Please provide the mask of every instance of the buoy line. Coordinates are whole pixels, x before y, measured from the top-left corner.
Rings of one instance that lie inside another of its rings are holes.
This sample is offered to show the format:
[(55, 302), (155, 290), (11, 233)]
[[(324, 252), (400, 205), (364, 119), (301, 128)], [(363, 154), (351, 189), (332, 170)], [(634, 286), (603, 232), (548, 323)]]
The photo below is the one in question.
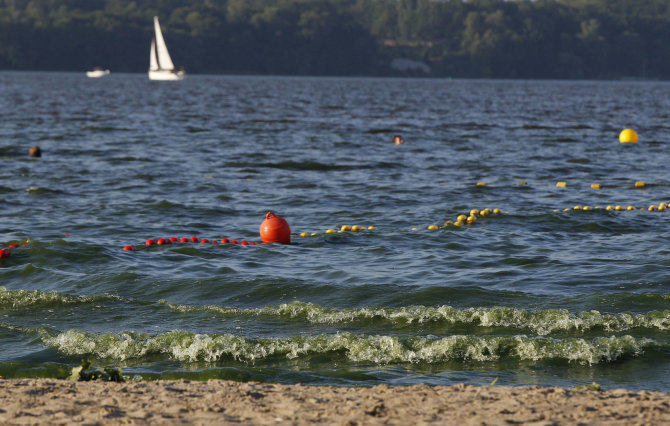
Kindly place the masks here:
[[(170, 245), (173, 244), (196, 243), (203, 244), (229, 244), (246, 246), (253, 245), (257, 245), (260, 243), (254, 242), (250, 242), (246, 240), (241, 240), (225, 238), (217, 239), (200, 238), (195, 236), (189, 238), (185, 237), (177, 238), (179, 237), (161, 238), (148, 238), (144, 244), (146, 247)], [(133, 251), (137, 249), (137, 245), (125, 245), (123, 248), (124, 251)]]

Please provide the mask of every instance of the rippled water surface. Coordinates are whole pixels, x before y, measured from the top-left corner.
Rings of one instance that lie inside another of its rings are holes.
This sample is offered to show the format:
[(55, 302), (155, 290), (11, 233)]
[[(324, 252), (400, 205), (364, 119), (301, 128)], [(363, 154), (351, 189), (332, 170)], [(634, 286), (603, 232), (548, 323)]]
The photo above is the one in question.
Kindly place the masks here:
[[(124, 374), (145, 378), (213, 378), (335, 385), (492, 383), (576, 386), (596, 382), (602, 386), (670, 391), (670, 210), (649, 211), (649, 206), (669, 202), (670, 83), (654, 82), (493, 81), (192, 76), (181, 82), (150, 83), (144, 75), (114, 74), (99, 80), (72, 73), (0, 73), (0, 246), (12, 252), (0, 264), (0, 377), (63, 377), (86, 357), (97, 366), (121, 366)], [(286, 218), (292, 228), (292, 245), (220, 243), (223, 238), (260, 244), (259, 226), (268, 210)], [(146, 239), (193, 236), (218, 242), (145, 246)], [(444, 225), (464, 213), (492, 209), (470, 226)], [(617, 135), (626, 126), (638, 130), (639, 144), (620, 144)], [(31, 145), (42, 147), (41, 159), (27, 156)], [(406, 144), (393, 146), (395, 134), (403, 135)], [(327, 233), (356, 225), (364, 230)]]

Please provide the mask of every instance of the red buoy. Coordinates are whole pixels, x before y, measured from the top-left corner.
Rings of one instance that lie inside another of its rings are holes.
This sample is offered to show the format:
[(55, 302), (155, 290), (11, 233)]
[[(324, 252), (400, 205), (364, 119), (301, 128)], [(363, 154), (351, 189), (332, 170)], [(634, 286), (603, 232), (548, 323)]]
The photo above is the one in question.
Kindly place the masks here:
[(11, 254), (9, 249), (0, 249), (0, 258), (5, 258), (10, 256), (10, 254)]
[(161, 246), (167, 244), (167, 240), (164, 238), (159, 238), (156, 242), (157, 245)]
[(276, 215), (271, 211), (266, 214), (266, 218), (260, 226), (260, 237), (264, 243), (270, 243), (275, 242), (283, 244), (290, 244), (290, 234), (291, 232), (290, 227), (285, 219)]
[(199, 238), (194, 236), (192, 238), (191, 236), (191, 241), (194, 242), (199, 242)]
[(150, 246), (156, 243), (157, 242), (153, 239), (148, 239), (146, 242), (146, 246)]
[(180, 242), (185, 243), (189, 242), (189, 239), (185, 237), (182, 237), (180, 240)]
[(133, 245), (127, 245), (123, 247), (123, 250), (126, 251), (133, 251), (135, 250), (135, 246)]
[(178, 240), (178, 238), (176, 237), (170, 237), (169, 240), (171, 242), (177, 242)]
[(222, 240), (221, 238), (221, 243), (228, 243), (231, 241), (227, 238), (223, 238)]

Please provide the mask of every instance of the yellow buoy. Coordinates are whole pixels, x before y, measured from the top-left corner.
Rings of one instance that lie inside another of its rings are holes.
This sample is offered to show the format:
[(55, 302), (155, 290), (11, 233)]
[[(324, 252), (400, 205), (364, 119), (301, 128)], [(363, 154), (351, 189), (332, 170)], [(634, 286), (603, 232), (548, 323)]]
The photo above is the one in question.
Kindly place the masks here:
[(470, 211), (470, 215), (472, 216), (476, 216), (480, 213), (479, 210), (475, 209), (473, 209)]
[(428, 226), (428, 229), (431, 230), (437, 230), (438, 228), (438, 226), (436, 225), (432, 225)]
[(459, 215), (456, 219), (457, 221), (464, 222), (467, 220), (467, 216), (463, 215)]
[(467, 218), (467, 223), (469, 224), (473, 224), (477, 221), (477, 217), (472, 215)]
[(625, 128), (627, 129), (622, 130), (619, 136), (620, 143), (637, 143), (638, 141), (638, 135), (635, 130), (629, 128)]
[(615, 206), (615, 210), (617, 211), (621, 211), (625, 209), (620, 205), (616, 205), (618, 206)]
[(646, 186), (646, 183), (643, 181), (639, 181), (635, 182), (635, 187), (638, 188), (642, 188)]
[(313, 233), (311, 233), (310, 236), (318, 236), (319, 234), (315, 232)]
[(656, 211), (657, 209), (656, 205), (651, 205), (648, 207), (648, 211)]
[(636, 209), (635, 208), (635, 207), (631, 205), (630, 204), (627, 208), (627, 210), (631, 211)]
[(338, 232), (336, 230), (332, 229), (328, 229), (324, 232), (327, 234)]
[(584, 205), (583, 210), (588, 211), (592, 210), (593, 209), (589, 206), (585, 206)]
[(496, 214), (500, 214), (501, 212), (502, 211), (498, 208), (494, 208), (496, 209), (493, 209), (493, 213)]
[(575, 210), (580, 210), (583, 208), (579, 205), (577, 205), (572, 208)]
[(527, 185), (527, 182), (522, 180), (521, 181), (517, 181), (517, 185)]
[(601, 184), (597, 183), (594, 183), (590, 185), (591, 188), (596, 189), (601, 189)]
[(418, 228), (416, 227), (412, 227), (411, 230), (414, 231), (418, 231)]
[(462, 226), (465, 224), (461, 221), (457, 221), (452, 225), (457, 226)]
[(556, 186), (559, 187), (566, 187), (567, 185), (567, 183), (563, 181), (560, 181), (556, 183)]
[(303, 232), (299, 234), (301, 238), (302, 237), (306, 237), (309, 236), (309, 233), (305, 232)]
[(353, 225), (351, 228), (351, 231), (357, 232), (363, 229), (361, 226), (357, 225)]
[(479, 215), (482, 217), (486, 217), (489, 213), (488, 209), (480, 211)]
[(606, 210), (614, 210), (614, 207), (612, 205), (608, 205), (606, 208)]
[(340, 229), (340, 230), (344, 232), (345, 231), (349, 231), (351, 230), (350, 226), (346, 225), (342, 225)]
[(571, 210), (570, 208), (565, 208), (564, 207), (563, 212), (567, 212)]
[(453, 222), (450, 220), (448, 220), (444, 222), (444, 226), (448, 226), (453, 225)]
[(369, 227), (366, 229), (371, 230), (377, 229), (373, 226), (367, 226)]
[(480, 186), (485, 186), (488, 184), (485, 182), (477, 182), (477, 184), (475, 185)]

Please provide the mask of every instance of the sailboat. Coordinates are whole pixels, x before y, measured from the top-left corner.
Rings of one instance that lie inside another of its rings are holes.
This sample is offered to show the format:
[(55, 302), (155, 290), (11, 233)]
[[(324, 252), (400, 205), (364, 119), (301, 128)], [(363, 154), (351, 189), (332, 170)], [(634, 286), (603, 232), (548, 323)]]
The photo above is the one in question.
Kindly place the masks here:
[(151, 42), (150, 59), (150, 65), (148, 73), (149, 80), (182, 80), (185, 76), (185, 72), (182, 70), (176, 71), (170, 56), (164, 39), (161, 30), (158, 17), (154, 16), (154, 25), (155, 35)]

